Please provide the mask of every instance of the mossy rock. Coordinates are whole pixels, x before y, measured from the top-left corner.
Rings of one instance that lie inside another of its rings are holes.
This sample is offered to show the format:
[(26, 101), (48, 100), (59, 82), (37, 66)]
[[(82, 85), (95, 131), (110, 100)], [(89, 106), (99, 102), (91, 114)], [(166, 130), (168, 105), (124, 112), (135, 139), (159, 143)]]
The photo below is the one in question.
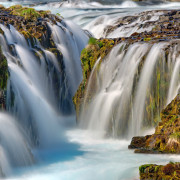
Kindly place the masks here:
[(180, 162), (174, 163), (171, 162), (166, 165), (162, 166), (163, 165), (149, 164), (143, 165), (139, 167), (140, 180), (144, 180), (148, 179), (157, 180), (155, 179), (162, 180), (176, 180), (180, 179)]
[(10, 14), (17, 16), (21, 16), (25, 18), (27, 20), (36, 20), (36, 19), (41, 17), (43, 18), (47, 16), (49, 13), (50, 15), (50, 11), (36, 11), (35, 9), (26, 7), (22, 7), (21, 5), (14, 5), (16, 6), (12, 6), (7, 9), (11, 11)]

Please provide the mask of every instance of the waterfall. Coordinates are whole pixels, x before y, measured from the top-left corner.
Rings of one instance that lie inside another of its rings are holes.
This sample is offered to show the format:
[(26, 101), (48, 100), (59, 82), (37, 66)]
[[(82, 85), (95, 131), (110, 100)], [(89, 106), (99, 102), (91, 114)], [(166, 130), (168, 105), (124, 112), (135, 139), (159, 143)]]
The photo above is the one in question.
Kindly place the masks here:
[[(80, 58), (81, 51), (87, 42), (87, 37), (83, 32), (82, 30), (78, 29), (76, 25), (71, 22), (67, 21), (65, 23), (65, 20), (63, 25), (59, 23), (58, 24), (53, 26), (50, 23), (49, 25), (53, 33), (53, 38), (58, 48), (63, 54), (64, 61), (65, 65), (65, 70), (71, 85), (73, 86), (71, 88), (72, 92), (71, 91), (72, 97), (71, 95), (72, 98), (77, 89), (82, 78), (81, 64), (79, 60)], [(72, 36), (71, 32), (73, 32), (73, 29), (76, 33)]]
[[(34, 161), (32, 152), (33, 148), (47, 149), (55, 147), (61, 149), (68, 144), (65, 134), (66, 125), (73, 124), (74, 118), (68, 118), (68, 116), (74, 116), (74, 107), (72, 102), (72, 98), (82, 78), (82, 74), (80, 60), (80, 55), (81, 51), (85, 46), (88, 40), (87, 35), (75, 25), (72, 23), (63, 21), (57, 25), (49, 24), (55, 43), (60, 51), (59, 52), (59, 57), (49, 50), (51, 49), (45, 49), (41, 43), (36, 39), (33, 45), (29, 42), (10, 24), (9, 28), (1, 24), (0, 27), (4, 32), (4, 36), (0, 34), (0, 42), (3, 54), (4, 54), (8, 62), (8, 66), (9, 76), (7, 88), (7, 96), (6, 109), (16, 120), (7, 115), (0, 113), (0, 139), (1, 137), (0, 148), (2, 157), (0, 161), (1, 175), (7, 175), (10, 171), (11, 167), (30, 164)], [(12, 129), (6, 133), (6, 129)], [(21, 124), (21, 128), (16, 124)]]
[(139, 83), (137, 86), (137, 93), (136, 93), (133, 107), (132, 126), (132, 135), (139, 135), (139, 133), (141, 129), (142, 122), (145, 117), (144, 118), (144, 113), (146, 94), (148, 86), (151, 86), (151, 82), (153, 75), (154, 68), (159, 55), (161, 52), (160, 50), (166, 45), (164, 44), (155, 44), (151, 49), (151, 50), (148, 55), (144, 64), (142, 72), (140, 78)]
[[(130, 138), (133, 136), (142, 134), (145, 127), (149, 128), (156, 124), (160, 121), (160, 112), (165, 106), (167, 100), (168, 92), (170, 92), (173, 85), (173, 90), (177, 91), (179, 78), (179, 58), (175, 57), (174, 53), (177, 47), (170, 43), (172, 47), (168, 50), (168, 58), (165, 54), (165, 50), (169, 44), (167, 43), (158, 43), (153, 45), (149, 43), (135, 43), (131, 45), (121, 43), (113, 48), (109, 54), (101, 63), (100, 68), (92, 71), (90, 76), (85, 94), (84, 106), (82, 108), (80, 116), (80, 126), (94, 131), (95, 130), (99, 132), (100, 136), (112, 136), (126, 138)], [(87, 101), (87, 97), (91, 97), (90, 102)], [(95, 88), (95, 91), (91, 92), (91, 88)], [(172, 100), (173, 96), (169, 99)]]
[(0, 174), (4, 176), (8, 175), (11, 171), (12, 166), (20, 166), (29, 165), (33, 163), (33, 157), (30, 151), (30, 147), (28, 143), (28, 139), (22, 129), (16, 122), (12, 117), (4, 113), (0, 113), (0, 135), (1, 139), (0, 148), (0, 153), (1, 157), (0, 162), (1, 171)]

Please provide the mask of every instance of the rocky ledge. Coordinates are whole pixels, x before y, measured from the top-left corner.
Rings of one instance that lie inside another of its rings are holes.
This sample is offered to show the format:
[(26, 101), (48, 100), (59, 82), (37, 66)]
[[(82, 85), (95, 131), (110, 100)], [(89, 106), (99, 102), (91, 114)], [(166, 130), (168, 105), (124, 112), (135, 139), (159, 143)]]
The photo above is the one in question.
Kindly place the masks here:
[[(153, 42), (162, 41), (168, 41), (174, 39), (180, 38), (180, 23), (179, 25), (180, 19), (180, 10), (155, 10), (151, 11), (147, 11), (137, 14), (133, 16), (127, 16), (120, 18), (115, 22), (113, 26), (108, 26), (104, 31), (104, 32), (108, 37), (114, 30), (120, 29), (119, 28), (129, 32), (124, 34), (127, 37), (119, 37), (119, 40), (121, 40), (125, 41), (129, 43), (140, 42), (145, 41), (145, 42), (149, 41)], [(129, 34), (132, 31), (133, 27), (137, 29), (135, 33)]]
[(153, 164), (149, 164), (143, 165), (139, 167), (140, 179), (141, 180), (145, 180), (149, 179), (154, 180), (179, 180), (180, 178), (180, 163), (172, 163), (172, 162), (164, 166), (160, 165)]
[(56, 46), (55, 45), (52, 39), (50, 31), (48, 25), (48, 23), (55, 24), (57, 24), (57, 22), (61, 22), (62, 19), (57, 16), (50, 13), (50, 11), (36, 11), (35, 9), (31, 8), (23, 7), (20, 5), (16, 5), (8, 8), (4, 8), (3, 6), (0, 6), (0, 23), (7, 26), (8, 28), (11, 24), (12, 25), (22, 34), (23, 34), (25, 38), (29, 40), (30, 41), (33, 47), (35, 37), (42, 44), (47, 48), (53, 48)]

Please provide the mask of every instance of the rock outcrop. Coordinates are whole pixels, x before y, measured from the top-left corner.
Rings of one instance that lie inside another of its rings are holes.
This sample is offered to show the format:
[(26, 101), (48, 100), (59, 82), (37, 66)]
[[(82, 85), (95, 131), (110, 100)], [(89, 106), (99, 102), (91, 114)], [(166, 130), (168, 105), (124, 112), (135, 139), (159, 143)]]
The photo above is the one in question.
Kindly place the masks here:
[(6, 25), (8, 28), (11, 24), (12, 25), (22, 34), (23, 34), (26, 39), (28, 39), (32, 46), (33, 47), (35, 38), (46, 48), (55, 48), (55, 45), (52, 39), (50, 30), (47, 23), (56, 24), (57, 22), (61, 22), (61, 19), (57, 16), (54, 15), (49, 12), (51, 11), (37, 11), (32, 8), (23, 7), (20, 5), (16, 5), (8, 8), (0, 7), (0, 23)]

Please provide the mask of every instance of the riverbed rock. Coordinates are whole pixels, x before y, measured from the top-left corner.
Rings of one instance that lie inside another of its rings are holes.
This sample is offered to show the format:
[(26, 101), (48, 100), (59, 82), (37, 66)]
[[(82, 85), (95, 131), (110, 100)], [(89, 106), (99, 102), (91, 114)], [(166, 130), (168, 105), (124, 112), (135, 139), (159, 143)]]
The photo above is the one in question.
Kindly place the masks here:
[(146, 164), (139, 167), (140, 180), (145, 180), (149, 179), (154, 180), (167, 180), (171, 179), (172, 180), (176, 180), (180, 179), (180, 164), (179, 162), (173, 163), (171, 162), (166, 165), (162, 166), (164, 165), (148, 164)]

